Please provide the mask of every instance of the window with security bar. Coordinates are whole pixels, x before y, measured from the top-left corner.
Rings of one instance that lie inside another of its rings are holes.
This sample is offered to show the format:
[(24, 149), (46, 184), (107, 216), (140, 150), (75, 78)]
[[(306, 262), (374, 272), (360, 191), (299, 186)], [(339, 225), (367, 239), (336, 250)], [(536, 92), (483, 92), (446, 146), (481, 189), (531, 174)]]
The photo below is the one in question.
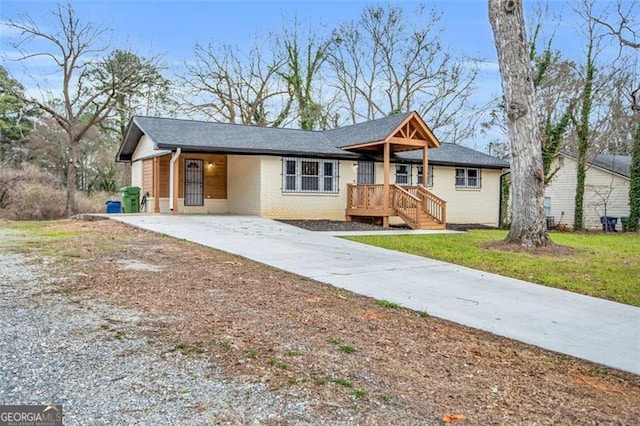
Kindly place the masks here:
[(313, 159), (309, 158), (297, 158), (285, 157), (283, 160), (283, 192), (324, 193), (338, 193), (338, 181), (339, 177), (338, 172), (338, 160)]
[[(417, 184), (419, 185), (423, 185), (423, 166), (418, 166), (417, 169)], [(428, 187), (433, 187), (433, 165), (428, 165)]]
[(395, 183), (399, 185), (412, 185), (411, 178), (411, 166), (404, 164), (397, 164), (396, 166)]

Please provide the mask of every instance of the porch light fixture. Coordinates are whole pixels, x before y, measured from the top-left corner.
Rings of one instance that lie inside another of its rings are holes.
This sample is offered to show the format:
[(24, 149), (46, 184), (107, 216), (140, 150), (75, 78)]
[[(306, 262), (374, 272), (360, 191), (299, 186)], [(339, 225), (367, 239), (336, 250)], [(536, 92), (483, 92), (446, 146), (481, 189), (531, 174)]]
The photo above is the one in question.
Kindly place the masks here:
[(353, 166), (353, 168), (357, 170), (358, 168), (358, 163), (354, 163)]
[(208, 167), (210, 167), (210, 168), (214, 166), (214, 163), (211, 161), (208, 162)]

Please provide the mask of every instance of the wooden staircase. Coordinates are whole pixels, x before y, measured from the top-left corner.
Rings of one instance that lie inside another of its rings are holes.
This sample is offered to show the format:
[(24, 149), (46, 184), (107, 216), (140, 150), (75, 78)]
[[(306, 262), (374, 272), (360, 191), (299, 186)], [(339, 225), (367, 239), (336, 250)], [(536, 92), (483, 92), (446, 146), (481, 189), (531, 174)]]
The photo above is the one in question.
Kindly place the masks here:
[(399, 217), (405, 221), (412, 229), (429, 230), (439, 230), (446, 229), (446, 202), (428, 191), (426, 188), (420, 185), (412, 187), (402, 187), (398, 185), (393, 185), (392, 204), (394, 209)]
[(430, 192), (423, 185), (409, 186), (390, 185), (387, 202), (385, 202), (384, 186), (379, 184), (353, 185), (347, 184), (347, 205), (346, 216), (348, 221), (355, 217), (380, 217), (387, 218), (391, 216), (399, 216), (411, 229), (438, 230), (446, 229), (446, 202)]

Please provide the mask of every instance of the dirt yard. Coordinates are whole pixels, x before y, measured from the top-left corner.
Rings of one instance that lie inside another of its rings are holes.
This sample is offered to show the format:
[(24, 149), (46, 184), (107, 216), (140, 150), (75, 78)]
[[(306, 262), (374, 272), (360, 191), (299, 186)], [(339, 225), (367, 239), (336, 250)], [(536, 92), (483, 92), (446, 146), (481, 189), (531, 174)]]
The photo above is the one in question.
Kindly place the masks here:
[(459, 424), (640, 424), (640, 377), (564, 356), (435, 318), (423, 313), (378, 304), (373, 300), (232, 255), (142, 231), (109, 220), (51, 222), (50, 233), (63, 236), (18, 248), (34, 260), (51, 255), (58, 259), (50, 273), (67, 279), (60, 291), (70, 297), (83, 296), (120, 307), (141, 310), (146, 314), (148, 338), (184, 355), (205, 358), (220, 368), (229, 380), (263, 383), (284, 398), (314, 400), (319, 422), (339, 422), (347, 424), (438, 424), (448, 422)]

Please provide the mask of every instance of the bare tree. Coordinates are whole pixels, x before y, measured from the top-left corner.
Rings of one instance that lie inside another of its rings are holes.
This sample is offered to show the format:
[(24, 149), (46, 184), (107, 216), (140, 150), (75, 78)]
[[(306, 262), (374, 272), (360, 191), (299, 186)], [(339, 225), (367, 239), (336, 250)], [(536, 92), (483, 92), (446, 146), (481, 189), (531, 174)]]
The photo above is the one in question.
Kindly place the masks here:
[(534, 63), (534, 86), (536, 90), (536, 98), (537, 110), (541, 120), (540, 124), (542, 131), (542, 156), (545, 181), (545, 186), (552, 180), (557, 170), (552, 170), (552, 164), (555, 157), (565, 146), (565, 135), (570, 126), (574, 107), (574, 101), (573, 97), (576, 90), (577, 83), (571, 72), (571, 63), (562, 59), (558, 52), (552, 53), (550, 41), (542, 54), (537, 55), (536, 48), (536, 40), (540, 26), (537, 26), (531, 43), (530, 58)]
[(638, 10), (638, 2), (634, 0), (625, 4), (622, 0), (617, 0), (615, 12), (617, 16), (612, 20), (616, 23), (610, 23), (600, 17), (593, 15), (589, 15), (593, 21), (603, 26), (608, 30), (608, 34), (617, 38), (621, 46), (625, 46), (635, 49), (640, 49), (640, 45), (638, 29), (633, 26), (638, 24), (633, 20), (639, 17), (632, 12)]
[[(576, 132), (577, 176), (574, 215), (574, 229), (579, 230), (584, 228), (584, 196), (587, 164), (589, 156), (594, 156), (603, 151), (608, 150), (622, 139), (629, 139), (631, 115), (623, 113), (619, 99), (614, 99), (616, 92), (619, 98), (623, 98), (624, 86), (633, 80), (634, 72), (628, 73), (627, 58), (620, 54), (615, 61), (597, 59), (607, 46), (603, 29), (596, 15), (596, 0), (583, 0), (574, 10), (584, 21), (587, 48), (584, 65), (578, 64), (575, 70), (581, 85), (578, 103), (579, 116), (572, 116)], [(601, 13), (606, 15), (606, 11)]]
[(592, 96), (594, 79), (596, 70), (594, 54), (594, 29), (592, 24), (588, 22), (588, 43), (585, 68), (584, 83), (581, 96), (581, 101), (580, 114), (579, 118), (573, 117), (574, 124), (576, 128), (578, 141), (577, 164), (577, 175), (576, 190), (574, 212), (574, 230), (583, 230), (583, 221), (584, 199), (587, 158), (591, 137), (590, 114), (591, 116), (593, 98)]
[(225, 45), (218, 48), (211, 44), (204, 46), (196, 44), (194, 48), (195, 58), (193, 62), (185, 62), (187, 73), (180, 78), (186, 90), (185, 106), (188, 112), (218, 121), (226, 122), (279, 127), (288, 123), (292, 101), (288, 87), (278, 74), (284, 72), (287, 58), (279, 54), (274, 46), (268, 46), (272, 42), (268, 40), (264, 43), (254, 45), (249, 53), (244, 56), (236, 46)]
[(327, 57), (327, 50), (328, 42), (310, 32), (306, 38), (301, 37), (299, 24), (296, 19), (291, 29), (285, 28), (282, 35), (277, 39), (287, 63), (278, 74), (287, 82), (291, 97), (297, 106), (297, 112), (300, 128), (304, 130), (313, 130), (330, 127), (330, 119), (332, 102), (322, 102), (320, 98), (321, 94), (318, 87), (322, 79), (321, 72)]
[[(629, 199), (630, 211), (628, 226), (629, 230), (634, 231), (640, 230), (640, 84), (637, 80), (637, 69), (638, 59), (636, 55), (634, 63), (635, 79), (628, 88), (632, 121), (631, 155)], [(638, 32), (637, 14), (632, 13), (638, 6), (635, 0), (624, 7), (623, 1), (619, 0), (616, 3), (616, 18), (609, 22), (590, 13), (589, 18), (608, 30), (607, 34), (615, 37), (619, 42), (621, 50), (625, 48), (630, 48), (636, 51), (640, 48), (640, 42)]]
[(640, 87), (631, 94), (632, 108), (637, 125), (633, 137), (633, 143), (631, 156), (630, 177), (629, 202), (630, 206), (629, 225), (629, 230), (634, 231), (640, 230)]
[(455, 142), (473, 134), (476, 129), (474, 117), (470, 113), (471, 99), (478, 70), (473, 61), (456, 62), (451, 53), (442, 45), (438, 35), (440, 16), (432, 10), (426, 17), (423, 6), (411, 13), (411, 17), (422, 24), (413, 25), (401, 7), (367, 6), (358, 21), (341, 25), (333, 32), (329, 60), (335, 81), (333, 85), (344, 101), (342, 109), (353, 124), (363, 119), (371, 120), (393, 113), (414, 110), (418, 111), (443, 140)]
[[(54, 100), (59, 99), (49, 91), (41, 90), (42, 96), (39, 100), (25, 95), (24, 101), (38, 108), (57, 122), (65, 132), (67, 145), (66, 214), (70, 215), (74, 213), (77, 169), (81, 167), (79, 147), (80, 141), (91, 128), (100, 124), (112, 114), (115, 100), (118, 94), (131, 92), (137, 90), (145, 79), (140, 77), (145, 71), (139, 68), (131, 68), (114, 78), (100, 81), (93, 78), (102, 64), (95, 61), (95, 57), (105, 52), (107, 48), (102, 42), (106, 29), (94, 23), (81, 21), (76, 15), (71, 3), (59, 4), (52, 13), (56, 21), (56, 28), (50, 32), (43, 29), (30, 16), (21, 16), (21, 21), (9, 21), (7, 25), (21, 33), (20, 39), (12, 45), (22, 53), (21, 60), (28, 60), (35, 57), (42, 57), (50, 60), (61, 74), (62, 84), (60, 90), (61, 101), (59, 107), (54, 106)], [(42, 50), (32, 53), (24, 50), (33, 46)]]
[(552, 244), (547, 232), (544, 205), (544, 175), (541, 148), (541, 134), (536, 115), (535, 92), (533, 81), (533, 74), (529, 61), (529, 55), (521, 0), (489, 0), (489, 18), (494, 35), (502, 83), (511, 151), (512, 207), (512, 222), (506, 241), (528, 247), (546, 246)]

